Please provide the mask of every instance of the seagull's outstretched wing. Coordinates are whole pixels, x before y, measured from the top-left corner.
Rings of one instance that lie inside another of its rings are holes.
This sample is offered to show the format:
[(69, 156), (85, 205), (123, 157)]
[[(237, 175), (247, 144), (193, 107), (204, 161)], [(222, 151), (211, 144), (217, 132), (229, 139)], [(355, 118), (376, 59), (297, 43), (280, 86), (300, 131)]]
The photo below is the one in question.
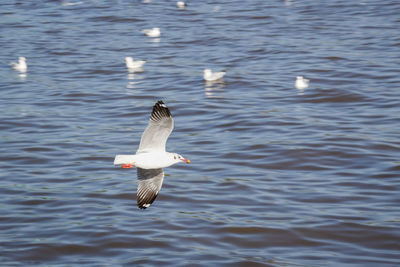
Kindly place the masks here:
[(151, 205), (157, 196), (162, 186), (164, 175), (163, 169), (147, 169), (137, 168), (138, 181), (137, 198), (137, 204), (140, 209), (145, 209)]
[(136, 154), (144, 153), (160, 151), (164, 153), (167, 140), (169, 136), (173, 129), (174, 125), (173, 119), (170, 112), (168, 108), (162, 101), (158, 101), (153, 107), (149, 123), (147, 127), (142, 135), (139, 147)]

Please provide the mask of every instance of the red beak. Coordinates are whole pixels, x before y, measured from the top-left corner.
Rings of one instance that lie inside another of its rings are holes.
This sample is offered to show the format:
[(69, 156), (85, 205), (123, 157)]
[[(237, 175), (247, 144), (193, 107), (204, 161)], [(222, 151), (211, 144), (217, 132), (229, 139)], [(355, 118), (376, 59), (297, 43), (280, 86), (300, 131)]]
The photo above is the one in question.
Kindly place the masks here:
[(182, 161), (186, 163), (191, 163), (191, 161), (189, 159), (185, 158), (180, 161)]

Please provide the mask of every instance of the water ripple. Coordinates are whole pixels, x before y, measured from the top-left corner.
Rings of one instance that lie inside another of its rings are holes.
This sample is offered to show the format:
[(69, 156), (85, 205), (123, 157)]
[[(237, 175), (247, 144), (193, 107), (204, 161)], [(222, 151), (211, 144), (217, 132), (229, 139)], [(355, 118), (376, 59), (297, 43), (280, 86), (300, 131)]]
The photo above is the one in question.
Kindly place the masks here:
[[(6, 3), (2, 7), (1, 69), (0, 162), (0, 191), (3, 201), (0, 205), (0, 235), (1, 261), (8, 266), (33, 265), (147, 265), (204, 266), (397, 266), (399, 262), (399, 184), (400, 162), (399, 120), (398, 21), (399, 2), (393, 1), (336, 1), (317, 4), (305, 1), (254, 1), (190, 2), (185, 10), (178, 10), (174, 2), (154, 1), (64, 1)], [(144, 211), (136, 208), (136, 171), (117, 168), (112, 165), (114, 154), (135, 152), (148, 121), (152, 105), (160, 99), (167, 103), (174, 117), (175, 128), (168, 141), (168, 149), (191, 158), (192, 164), (166, 168), (164, 186), (152, 207)], [(148, 60), (141, 72), (128, 73), (122, 60), (127, 56)], [(205, 68), (228, 71), (223, 81), (209, 83), (203, 82), (202, 73)], [(19, 56), (27, 56), (28, 72), (22, 76), (6, 64)], [(310, 79), (310, 86), (301, 92), (294, 88), (295, 77), (300, 75)], [(141, 29), (160, 26), (161, 38), (154, 40), (143, 35)]]

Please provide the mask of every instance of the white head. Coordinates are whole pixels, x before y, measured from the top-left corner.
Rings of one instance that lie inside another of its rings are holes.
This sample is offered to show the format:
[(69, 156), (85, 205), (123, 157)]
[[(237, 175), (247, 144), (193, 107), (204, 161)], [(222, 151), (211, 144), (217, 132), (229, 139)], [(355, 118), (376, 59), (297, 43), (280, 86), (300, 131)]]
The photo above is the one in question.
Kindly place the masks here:
[(128, 68), (132, 68), (134, 61), (133, 63), (133, 58), (131, 57), (125, 57), (125, 61), (127, 69)]
[(297, 78), (296, 76), (297, 80), (302, 80), (303, 78), (303, 76), (297, 76)]
[(189, 159), (185, 158), (179, 154), (175, 153), (170, 153), (171, 158), (171, 162), (172, 160), (174, 163), (178, 163), (183, 162), (188, 163), (192, 162)]
[(126, 57), (125, 60), (126, 65), (128, 68), (133, 65), (133, 58), (131, 57)]
[(26, 60), (26, 58), (24, 57), (19, 57), (19, 62), (25, 62)]
[(204, 71), (204, 75), (207, 76), (213, 75), (212, 74), (212, 73), (211, 69), (205, 69)]

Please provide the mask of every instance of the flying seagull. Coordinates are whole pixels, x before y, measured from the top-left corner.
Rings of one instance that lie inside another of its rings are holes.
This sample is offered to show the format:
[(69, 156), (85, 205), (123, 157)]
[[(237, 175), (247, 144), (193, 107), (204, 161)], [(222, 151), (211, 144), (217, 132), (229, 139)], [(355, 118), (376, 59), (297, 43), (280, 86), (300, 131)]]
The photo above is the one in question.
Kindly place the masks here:
[(167, 140), (174, 127), (173, 118), (168, 108), (162, 101), (158, 101), (153, 107), (149, 123), (147, 127), (142, 135), (139, 147), (135, 155), (116, 155), (113, 165), (122, 165), (122, 168), (130, 168), (136, 165), (138, 179), (137, 200), (137, 204), (140, 209), (146, 209), (151, 205), (157, 196), (162, 186), (164, 175), (163, 169), (177, 163), (181, 162), (190, 163), (190, 160), (176, 153), (166, 152), (165, 148)]

